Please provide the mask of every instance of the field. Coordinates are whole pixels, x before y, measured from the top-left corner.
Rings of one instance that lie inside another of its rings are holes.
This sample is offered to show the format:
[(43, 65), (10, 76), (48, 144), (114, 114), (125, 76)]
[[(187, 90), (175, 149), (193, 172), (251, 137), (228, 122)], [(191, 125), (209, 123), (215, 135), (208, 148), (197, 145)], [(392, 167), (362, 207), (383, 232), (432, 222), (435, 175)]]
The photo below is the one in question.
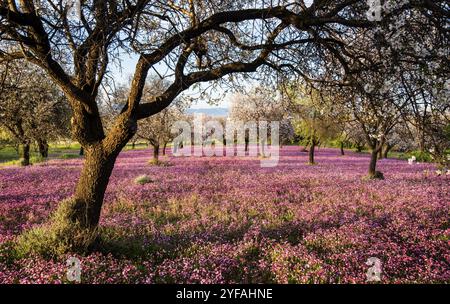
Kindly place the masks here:
[[(450, 202), (450, 176), (436, 176), (433, 164), (408, 165), (404, 160), (388, 159), (379, 161), (378, 169), (384, 173), (385, 180), (363, 181), (369, 160), (367, 155), (350, 152), (341, 157), (336, 149), (319, 149), (316, 157), (317, 165), (307, 165), (307, 153), (301, 153), (299, 147), (290, 146), (282, 149), (279, 166), (272, 168), (260, 168), (260, 159), (220, 157), (164, 157), (162, 167), (148, 164), (151, 154), (149, 149), (121, 152), (107, 191), (101, 222), (101, 246), (89, 256), (77, 256), (81, 261), (83, 283), (352, 283), (365, 283), (369, 266), (365, 263), (371, 256), (381, 261), (381, 283), (450, 282), (449, 220)], [(24, 230), (44, 222), (60, 201), (71, 195), (82, 165), (82, 158), (72, 159), (55, 159), (26, 168), (5, 165), (0, 168), (0, 283), (53, 283), (66, 282), (67, 256), (50, 259), (35, 257), (18, 258), (13, 251), (13, 239)], [(135, 178), (144, 174), (150, 177), (146, 184), (135, 183)]]

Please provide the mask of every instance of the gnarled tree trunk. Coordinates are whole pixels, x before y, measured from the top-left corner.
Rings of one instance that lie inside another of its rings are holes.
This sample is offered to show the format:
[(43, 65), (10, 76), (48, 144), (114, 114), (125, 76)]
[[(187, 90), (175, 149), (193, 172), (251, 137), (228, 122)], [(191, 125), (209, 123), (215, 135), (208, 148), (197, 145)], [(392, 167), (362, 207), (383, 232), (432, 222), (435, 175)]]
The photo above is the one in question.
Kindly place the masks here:
[(102, 144), (96, 144), (85, 149), (85, 162), (77, 184), (75, 193), (73, 199), (74, 202), (71, 216), (71, 220), (80, 224), (84, 228), (94, 228), (98, 225), (100, 214), (105, 192), (118, 154), (120, 150), (112, 153), (105, 152)]
[(137, 120), (129, 119), (125, 114), (116, 119), (115, 125), (111, 128), (107, 136), (103, 132), (99, 115), (94, 116), (86, 113), (85, 109), (75, 108), (72, 121), (72, 134), (81, 144), (85, 159), (73, 197), (61, 204), (50, 222), (50, 229), (55, 229), (56, 241), (67, 245), (69, 251), (84, 251), (95, 241), (90, 235), (96, 235), (96, 229), (99, 223), (105, 193), (116, 159), (120, 152), (134, 135), (137, 128)]
[(340, 144), (340, 151), (342, 156), (345, 155), (344, 147), (344, 143), (342, 141)]

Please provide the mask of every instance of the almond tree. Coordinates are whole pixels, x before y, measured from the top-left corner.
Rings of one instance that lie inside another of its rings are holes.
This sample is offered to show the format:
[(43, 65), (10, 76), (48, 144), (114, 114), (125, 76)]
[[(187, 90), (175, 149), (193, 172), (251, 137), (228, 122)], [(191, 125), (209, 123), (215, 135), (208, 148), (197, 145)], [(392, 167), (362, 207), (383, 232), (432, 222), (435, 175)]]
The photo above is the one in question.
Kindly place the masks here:
[[(154, 115), (146, 118), (139, 121), (136, 137), (148, 141), (153, 148), (153, 156), (152, 163), (157, 164), (159, 163), (159, 157), (160, 147), (162, 146), (164, 156), (167, 144), (174, 139), (174, 135), (171, 131), (175, 122), (183, 118), (183, 109), (184, 111), (183, 103), (179, 100), (173, 102), (170, 106), (166, 108)], [(164, 92), (170, 84), (167, 80), (161, 79), (156, 76), (152, 76), (147, 82), (142, 98), (142, 103), (151, 102), (154, 96), (164, 93)]]
[(297, 133), (303, 138), (303, 140), (309, 148), (309, 164), (315, 164), (315, 148), (328, 140), (335, 138), (339, 135), (341, 118), (342, 114), (338, 107), (335, 105), (331, 96), (326, 96), (316, 89), (310, 89), (302, 88), (297, 86), (293, 91), (292, 87), (287, 93), (291, 109), (294, 114), (294, 118)]
[(366, 144), (366, 139), (364, 134), (360, 127), (355, 123), (353, 122), (349, 122), (346, 126), (345, 130), (344, 131), (350, 142), (352, 146), (352, 147), (356, 148), (356, 152), (362, 152)]
[[(402, 11), (415, 12), (428, 16), (434, 21), (444, 19), (448, 14), (445, 1), (403, 1), (386, 12), (386, 21), (380, 22), (367, 18), (368, 6), (365, 1), (342, 0), (338, 1), (256, 1), (176, 0), (172, 1), (142, 0), (119, 1), (99, 0), (81, 1), (80, 11), (76, 19), (70, 16), (63, 0), (55, 1), (1, 0), (0, 5), (0, 23), (1, 55), (4, 60), (24, 59), (41, 67), (64, 92), (73, 113), (71, 123), (72, 135), (85, 149), (85, 161), (73, 197), (60, 207), (57, 213), (59, 225), (54, 222), (52, 235), (58, 244), (68, 244), (70, 250), (82, 250), (91, 239), (86, 236), (95, 231), (99, 221), (105, 192), (117, 155), (136, 132), (139, 120), (152, 116), (166, 108), (185, 90), (202, 82), (230, 80), (232, 74), (241, 73), (245, 75), (257, 71), (268, 78), (271, 70), (299, 75), (306, 80), (345, 81), (345, 75), (357, 73), (361, 67), (354, 67), (349, 63), (361, 60), (371, 49), (355, 48), (355, 41), (367, 38), (366, 34)], [(99, 91), (112, 65), (118, 64), (125, 52), (134, 54), (138, 59), (127, 97), (109, 132), (105, 132), (98, 105)], [(153, 102), (140, 103), (149, 70), (163, 65), (171, 74), (171, 84), (164, 92), (153, 97)], [(379, 59), (391, 63), (391, 56)]]
[(68, 132), (69, 118), (70, 112), (62, 92), (48, 82), (46, 74), (41, 69), (31, 65), (27, 62), (19, 61), (0, 65), (0, 125), (22, 146), (21, 155), (21, 164), (25, 166), (30, 165), (30, 147), (33, 142), (37, 143), (41, 156), (45, 158), (48, 156), (48, 141), (55, 140), (67, 136)]
[[(281, 143), (289, 141), (293, 136), (293, 128), (288, 115), (283, 99), (278, 91), (269, 87), (264, 87), (261, 85), (253, 88), (246, 94), (235, 94), (232, 100), (229, 117), (231, 121), (240, 121), (244, 123), (264, 121), (276, 121), (280, 122), (279, 134)], [(249, 133), (247, 129), (245, 132), (245, 151), (248, 151), (249, 139)], [(258, 124), (257, 126), (257, 131), (259, 132)]]
[[(417, 146), (421, 153), (430, 153), (436, 162), (440, 163), (444, 167), (448, 165), (447, 151), (450, 147), (450, 139), (447, 131), (450, 125), (450, 80), (447, 73), (444, 72), (448, 67), (441, 66), (434, 63), (434, 67), (439, 68), (434, 73), (433, 77), (426, 78), (424, 75), (415, 71), (409, 71), (402, 80), (403, 85), (410, 98), (410, 104), (407, 112), (404, 116), (405, 123), (415, 139)], [(444, 74), (435, 73), (443, 69)]]
[[(366, 139), (366, 143), (371, 150), (371, 156), (368, 173), (368, 178), (383, 178), (383, 174), (376, 170), (377, 160), (382, 155), (382, 151), (390, 134), (399, 123), (403, 123), (405, 117), (411, 112), (411, 108), (422, 108), (416, 97), (420, 88), (424, 86), (424, 79), (428, 80), (425, 86), (428, 91), (435, 86), (429, 82), (445, 83), (449, 81), (449, 43), (449, 35), (445, 28), (445, 20), (438, 16), (449, 16), (448, 5), (436, 2), (434, 8), (434, 15), (426, 15), (432, 12), (433, 8), (423, 8), (419, 11), (399, 10), (392, 1), (386, 1), (383, 9), (397, 14), (391, 18), (392, 23), (382, 23), (376, 30), (367, 32), (365, 37), (354, 42), (354, 49), (364, 48), (373, 50), (362, 59), (350, 62), (347, 68), (354, 70), (360, 67), (360, 73), (347, 73), (346, 84), (340, 86), (335, 93), (339, 100), (345, 102), (355, 121), (361, 129)], [(445, 90), (442, 86), (437, 90), (436, 95), (445, 94)], [(419, 3), (411, 1), (407, 5), (413, 5)], [(435, 108), (441, 102), (434, 102)], [(383, 60), (390, 57), (392, 61)]]
[(181, 110), (175, 106), (171, 106), (166, 108), (160, 112), (148, 118), (144, 119), (139, 122), (139, 128), (137, 133), (137, 137), (148, 141), (153, 148), (153, 156), (152, 163), (158, 164), (159, 160), (160, 147), (162, 147), (164, 156), (167, 144), (173, 140), (175, 134), (172, 133), (172, 127), (176, 121), (181, 120), (183, 116)]

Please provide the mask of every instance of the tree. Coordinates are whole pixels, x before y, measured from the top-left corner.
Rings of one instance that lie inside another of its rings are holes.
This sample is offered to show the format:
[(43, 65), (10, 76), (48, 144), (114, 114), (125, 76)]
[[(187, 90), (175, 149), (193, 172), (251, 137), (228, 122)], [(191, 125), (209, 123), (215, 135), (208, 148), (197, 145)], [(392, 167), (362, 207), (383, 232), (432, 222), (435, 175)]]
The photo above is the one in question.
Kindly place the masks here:
[[(104, 195), (116, 158), (121, 150), (136, 133), (138, 120), (154, 115), (170, 105), (177, 96), (190, 87), (202, 82), (226, 80), (231, 74), (256, 72), (267, 73), (271, 70), (288, 73), (295, 73), (308, 80), (343, 80), (345, 74), (358, 72), (347, 68), (350, 61), (359, 60), (372, 49), (354, 48), (354, 40), (367, 39), (365, 34), (402, 12), (426, 15), (434, 21), (444, 20), (447, 15), (445, 1), (416, 1), (406, 4), (392, 5), (384, 15), (386, 21), (380, 22), (367, 19), (367, 4), (363, 1), (326, 1), (316, 0), (308, 5), (303, 1), (294, 2), (280, 1), (279, 6), (263, 1), (179, 1), (157, 2), (146, 0), (122, 1), (81, 1), (79, 18), (70, 18), (62, 1), (40, 1), (41, 5), (36, 7), (35, 1), (14, 1), (2, 0), (0, 6), (0, 33), (2, 57), (7, 60), (22, 58), (43, 68), (65, 94), (72, 111), (72, 135), (85, 149), (85, 162), (73, 197), (60, 207), (57, 213), (63, 225), (53, 225), (55, 242), (70, 244), (70, 250), (81, 250), (85, 247), (76, 236), (86, 236), (95, 232), (100, 218)], [(125, 52), (135, 53), (139, 57), (126, 101), (109, 132), (105, 132), (98, 105), (99, 89), (106, 80), (110, 65), (117, 63)], [(170, 86), (161, 94), (154, 96), (152, 103), (140, 103), (149, 70), (159, 65), (165, 65), (172, 75)], [(393, 57), (382, 57), (382, 61), (389, 62)]]
[(368, 173), (368, 178), (384, 178), (382, 173), (376, 170), (377, 160), (386, 142), (386, 139), (395, 126), (399, 123), (402, 115), (402, 111), (406, 105), (404, 99), (399, 99), (395, 102), (395, 97), (389, 96), (388, 91), (384, 94), (373, 96), (354, 96), (349, 98), (349, 106), (352, 112), (354, 119), (361, 129), (366, 139), (366, 143), (371, 150), (371, 155)]
[[(408, 127), (408, 131), (415, 137), (417, 144), (417, 148), (423, 153), (431, 153), (435, 161), (445, 168), (448, 164), (447, 151), (450, 147), (450, 140), (447, 132), (450, 121), (450, 101), (449, 88), (450, 80), (447, 74), (441, 76), (439, 68), (437, 71), (431, 71), (430, 77), (424, 77), (423, 73), (419, 73), (415, 71), (408, 71), (408, 73), (403, 79), (403, 85), (410, 98), (408, 110), (403, 117)], [(436, 63), (431, 65), (441, 67)]]
[(346, 126), (344, 131), (349, 139), (350, 142), (353, 148), (356, 148), (356, 152), (362, 152), (362, 151), (365, 147), (366, 139), (365, 135), (359, 126), (353, 122), (349, 122)]
[(30, 147), (33, 142), (37, 143), (40, 154), (44, 158), (48, 157), (48, 142), (62, 137), (66, 137), (68, 133), (68, 129), (70, 112), (62, 92), (46, 81), (47, 77), (42, 70), (22, 61), (20, 62), (10, 62), (0, 66), (1, 81), (0, 94), (0, 124), (22, 146), (21, 159), (21, 164), (25, 166), (30, 165)]
[(295, 137), (295, 131), (292, 119), (292, 117), (285, 117), (280, 123), (279, 131), (280, 139), (280, 145), (292, 143)]
[[(150, 117), (141, 120), (135, 137), (147, 140), (153, 146), (153, 163), (158, 164), (159, 162), (159, 156), (160, 148), (162, 145), (163, 151), (163, 155), (165, 155), (167, 144), (174, 139), (174, 135), (172, 132), (172, 127), (177, 121), (182, 119), (183, 105), (180, 100), (172, 103), (172, 105), (164, 109), (160, 112)], [(147, 83), (142, 99), (142, 103), (152, 102), (152, 98), (156, 95), (162, 94), (170, 84), (162, 79), (153, 76)]]
[(295, 117), (296, 125), (296, 131), (301, 137), (306, 145), (309, 146), (309, 164), (315, 164), (314, 155), (315, 157), (315, 147), (320, 145), (322, 143), (337, 137), (339, 133), (338, 124), (339, 118), (337, 108), (331, 100), (331, 97), (322, 95), (321, 92), (313, 88), (311, 89), (302, 88), (297, 86), (293, 91), (292, 88), (289, 97)]
[[(137, 132), (130, 140), (134, 149), (137, 140), (146, 140), (153, 148), (153, 161), (156, 165), (158, 162), (160, 147), (162, 147), (163, 156), (165, 154), (166, 146), (174, 137), (171, 131), (172, 125), (178, 120), (182, 119), (182, 115), (185, 105), (181, 100), (177, 100), (171, 105), (155, 115), (139, 120)], [(112, 94), (107, 94), (103, 97), (104, 101), (101, 108), (102, 117), (106, 129), (109, 130), (114, 126), (116, 116), (120, 114), (121, 108), (129, 93), (130, 88), (122, 85), (114, 88)], [(156, 75), (150, 75), (143, 91), (142, 100), (142, 104), (151, 103), (154, 97), (163, 93), (170, 84), (166, 79), (163, 79)]]
[[(272, 121), (276, 121), (280, 122), (279, 134), (281, 138), (281, 143), (289, 141), (293, 135), (293, 128), (291, 123), (283, 100), (279, 92), (275, 89), (271, 89), (260, 85), (252, 88), (248, 94), (235, 94), (232, 100), (229, 118), (233, 122), (243, 122), (244, 124), (249, 122)], [(248, 151), (250, 137), (249, 130), (245, 130), (245, 151)], [(257, 124), (257, 131), (259, 137), (259, 128)], [(267, 131), (270, 132), (270, 127)]]
[(173, 140), (174, 135), (171, 131), (173, 126), (175, 122), (182, 119), (182, 112), (177, 107), (171, 106), (166, 108), (157, 114), (141, 121), (140, 120), (139, 128), (137, 134), (138, 138), (145, 139), (152, 145), (153, 149), (153, 158), (152, 163), (158, 164), (159, 158), (160, 147), (164, 148), (163, 149), (163, 155), (165, 155), (165, 151), (167, 144)]
[(347, 132), (345, 132), (345, 126), (342, 126), (339, 132), (339, 134), (337, 138), (340, 146), (340, 150), (341, 156), (345, 156), (345, 152), (344, 148), (348, 145), (350, 139)]
[(415, 138), (411, 131), (411, 127), (406, 121), (402, 121), (396, 125), (387, 137), (384, 145), (380, 153), (379, 158), (387, 158), (390, 151), (394, 149), (397, 151), (405, 152), (408, 151), (413, 151), (417, 145)]

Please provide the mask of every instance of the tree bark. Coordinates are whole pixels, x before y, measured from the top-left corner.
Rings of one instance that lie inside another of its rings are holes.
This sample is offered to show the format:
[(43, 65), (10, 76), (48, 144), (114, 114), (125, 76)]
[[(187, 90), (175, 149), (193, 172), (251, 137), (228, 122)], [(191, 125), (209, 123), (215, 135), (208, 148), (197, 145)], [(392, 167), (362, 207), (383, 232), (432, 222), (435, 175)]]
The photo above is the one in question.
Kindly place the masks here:
[(80, 147), (79, 154), (81, 156), (85, 155), (84, 154), (84, 148), (82, 147)]
[(71, 212), (72, 213), (71, 220), (80, 224), (82, 228), (94, 228), (98, 225), (105, 192), (111, 175), (118, 152), (114, 153), (106, 153), (101, 144), (97, 144), (90, 147), (85, 150), (85, 162), (78, 181), (74, 197), (74, 203)]
[(369, 173), (368, 171), (369, 177), (374, 177), (376, 174), (376, 167), (378, 156), (378, 151), (375, 149), (373, 149), (371, 153), (371, 155), (369, 167)]
[(384, 179), (384, 177), (382, 173), (376, 170), (377, 161), (379, 153), (381, 149), (382, 148), (377, 146), (376, 148), (372, 148), (371, 156), (370, 161), (368, 174), (368, 178), (371, 179)]
[[(69, 200), (70, 204), (62, 204), (55, 213), (61, 215), (63, 222), (55, 223), (55, 229), (61, 226), (68, 227), (76, 227), (76, 229), (87, 229), (94, 232), (99, 222), (99, 221), (105, 193), (116, 159), (120, 152), (134, 135), (137, 129), (137, 121), (124, 115), (119, 117), (114, 125), (106, 137), (101, 130), (93, 129), (88, 125), (79, 125), (72, 123), (72, 133), (77, 141), (80, 142), (85, 158), (83, 166), (73, 197)], [(61, 242), (73, 242), (74, 249), (79, 245), (77, 240), (65, 240), (63, 235), (61, 235)], [(76, 121), (82, 121), (89, 120), (85, 117), (76, 117)], [(75, 112), (74, 116), (82, 115)], [(80, 235), (86, 233), (80, 231)]]
[(164, 143), (163, 146), (162, 155), (165, 156), (166, 155), (166, 151), (167, 143)]
[(158, 162), (159, 158), (159, 144), (157, 145), (153, 145), (153, 160), (154, 162)]
[(392, 146), (388, 145), (386, 145), (384, 150), (383, 151), (383, 158), (387, 159), (388, 158), (388, 154), (389, 152), (392, 148)]
[(312, 141), (310, 146), (309, 153), (309, 164), (314, 164), (314, 159), (315, 145), (316, 145), (314, 141)]
[(49, 146), (46, 140), (38, 140), (38, 147), (40, 155), (44, 158), (48, 158), (48, 154)]
[(423, 127), (421, 131), (420, 129), (419, 147), (420, 152), (424, 153), (426, 151), (425, 138), (425, 132)]
[(26, 143), (23, 143), (22, 147), (21, 160), (21, 164), (22, 166), (26, 166), (30, 165), (30, 145), (27, 141)]
[(345, 155), (344, 147), (344, 143), (342, 141), (340, 144), (340, 151), (342, 156)]

